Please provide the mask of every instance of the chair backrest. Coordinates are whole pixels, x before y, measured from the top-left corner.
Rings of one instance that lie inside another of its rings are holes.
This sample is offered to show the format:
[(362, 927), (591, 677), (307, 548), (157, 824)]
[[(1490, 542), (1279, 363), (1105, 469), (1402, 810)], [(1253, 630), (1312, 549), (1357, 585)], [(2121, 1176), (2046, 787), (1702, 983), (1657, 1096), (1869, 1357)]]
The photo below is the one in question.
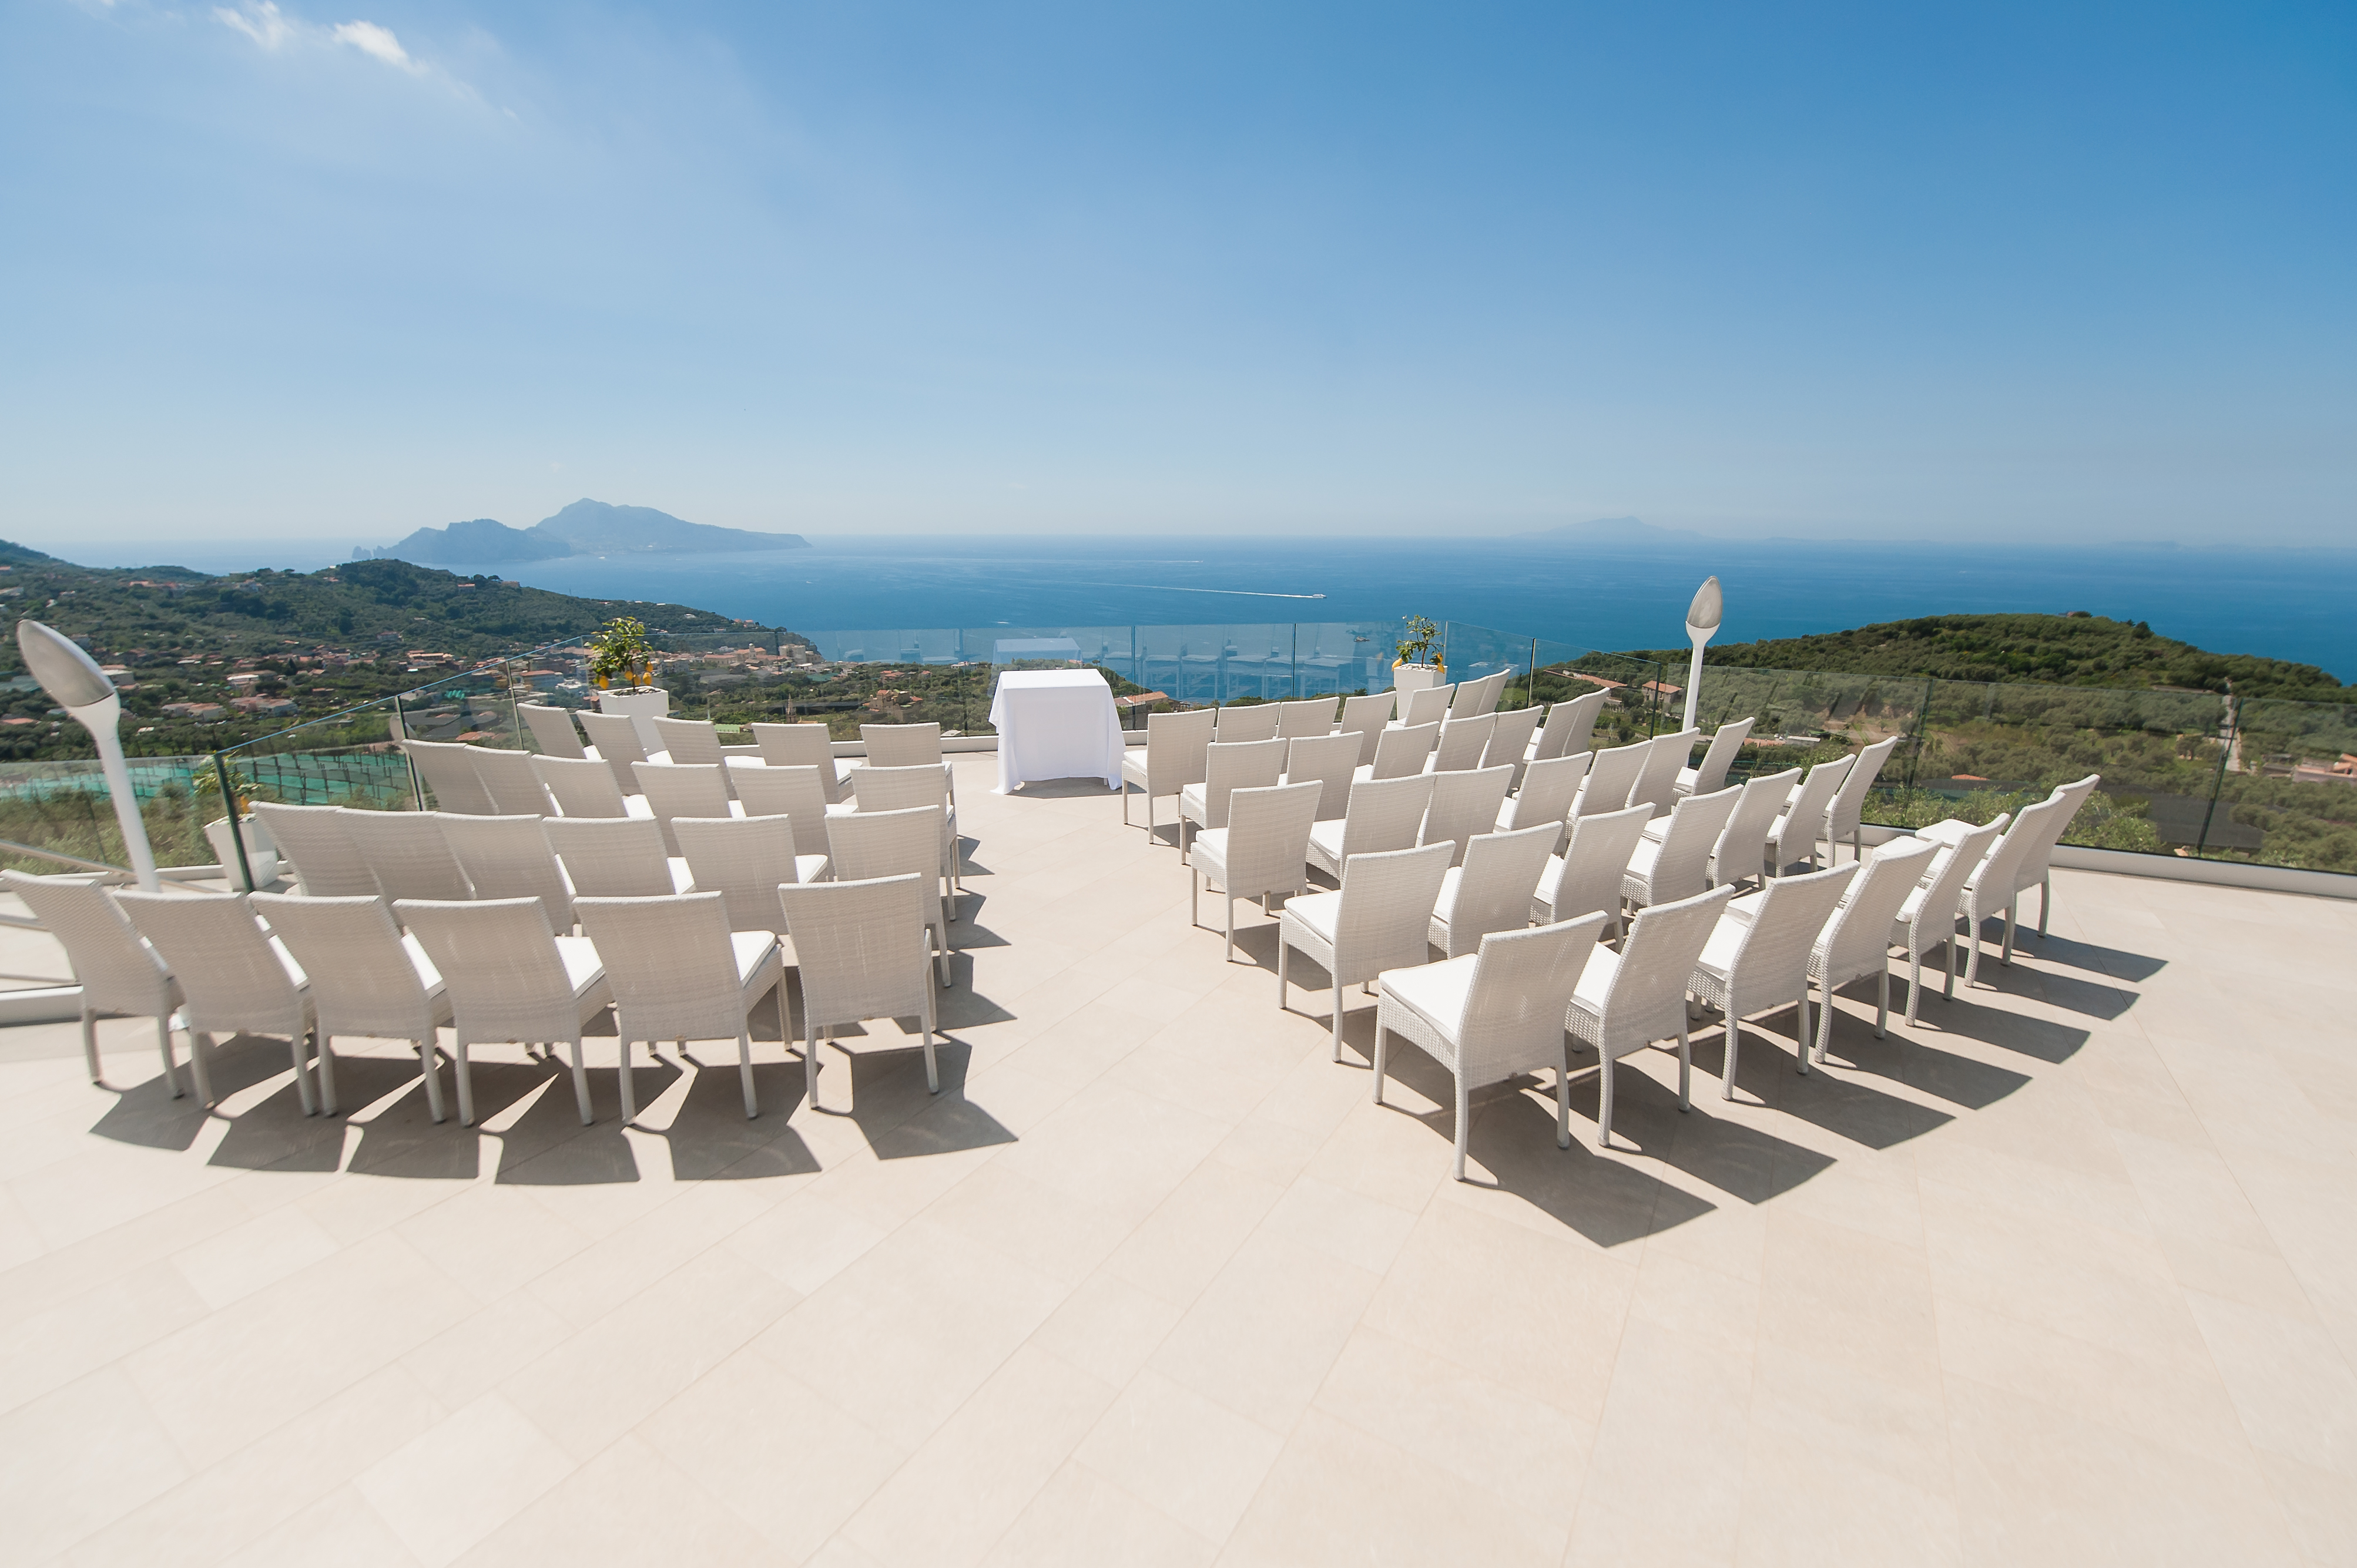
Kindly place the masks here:
[(918, 873), (935, 879), (942, 874), (943, 812), (938, 805), (917, 807), (825, 818), (828, 849), (839, 879), (856, 882)]
[(1985, 914), (1993, 904), (2010, 902), (2014, 894), (2038, 879), (2021, 875), (2027, 864), (2050, 829), (2058, 837), (2068, 818), (2058, 823), (2055, 819), (2062, 814), (2067, 800), (2053, 796), (2021, 809), (2005, 833), (1987, 850), (1980, 865), (1966, 875), (1965, 887), (1979, 890)]
[(634, 721), (627, 715), (604, 714), (598, 711), (584, 709), (576, 714), (577, 720), (602, 758), (610, 764), (624, 765), (644, 761), (646, 757)]
[(1423, 772), (1439, 733), (1440, 724), (1437, 721), (1383, 730), (1378, 737), (1370, 777), (1376, 779), (1387, 779)]
[(866, 749), (866, 758), (870, 767), (890, 768), (931, 766), (938, 769), (942, 763), (942, 727), (937, 722), (921, 724), (863, 725), (859, 733)]
[(2019, 886), (2044, 880), (2049, 874), (2053, 851), (2083, 804), (2101, 782), (2100, 775), (2091, 775), (2080, 780), (2058, 787), (2049, 798), (2061, 807), (2049, 821), (2050, 824), (2024, 856), (2019, 874)]
[(379, 811), (344, 808), (344, 830), (374, 878), (377, 891), (387, 898), (463, 899), (473, 897), (471, 886), (441, 832), (440, 813)]
[(1699, 729), (1688, 729), (1652, 739), (1629, 798), (1630, 804), (1644, 803), (1652, 807), (1657, 816), (1670, 812), (1679, 798), (1674, 788), (1678, 772), (1688, 764), (1694, 744), (1701, 738)]
[(1391, 779), (1378, 778), (1354, 782), (1349, 794), (1340, 853), (1345, 862), (1351, 855), (1413, 848), (1431, 801), (1436, 777), (1419, 772)]
[(1903, 737), (1894, 735), (1867, 746), (1856, 757), (1851, 768), (1825, 809), (1827, 837), (1845, 837), (1857, 830), (1861, 822), (1864, 799), (1887, 760)]
[(1450, 717), (1441, 723), (1432, 756), (1431, 771), (1437, 773), (1472, 770), (1482, 766), (1483, 752), (1497, 724), (1494, 714), (1473, 717)]
[(843, 795), (830, 730), (823, 723), (771, 724), (757, 723), (750, 725), (764, 762), (770, 767), (808, 767), (818, 770), (827, 803), (838, 802)]
[(1561, 1065), (1563, 1021), (1573, 993), (1595, 950), (1607, 918), (1595, 914), (1528, 929), (1515, 927), (1482, 936), (1459, 1025), (1457, 1050), (1458, 1068), (1468, 1082), (1491, 1081), (1530, 1066)]
[(1696, 963), (1723, 908), (1735, 895), (1732, 886), (1722, 886), (1686, 899), (1650, 906), (1637, 914), (1622, 948), (1601, 1006), (1603, 1032), (1620, 1042), (1649, 1041), (1677, 1034), (1685, 1025), (1686, 993)]
[(1556, 922), (1600, 911), (1612, 916), (1620, 911), (1622, 880), (1633, 849), (1651, 816), (1650, 809), (1642, 806), (1574, 820), (1550, 916)]
[(1361, 737), (1360, 766), (1373, 761), (1377, 740), (1389, 720), (1394, 702), (1390, 691), (1344, 697), (1339, 728), (1340, 732), (1355, 734)]
[(1395, 693), (1398, 720), (1403, 727), (1411, 727), (1441, 722), (1446, 715), (1456, 689), (1453, 684), (1442, 684), (1403, 693)]
[(1804, 777), (1784, 811), (1784, 826), (1776, 854), (1779, 860), (1788, 863), (1808, 854), (1815, 840), (1824, 832), (1825, 809), (1854, 764), (1855, 757), (1845, 757), (1814, 765)]
[(1230, 795), (1223, 887), (1232, 894), (1248, 896), (1297, 891), (1307, 886), (1307, 859), (1311, 825), (1321, 798), (1322, 785), (1312, 781), (1237, 789)]
[(1886, 963), (1894, 924), (1900, 907), (1929, 867), (1936, 847), (1931, 840), (1899, 839), (1875, 848), (1865, 857), (1864, 869), (1819, 937), (1813, 967), (1835, 986), (1857, 975), (1872, 972)]
[(346, 814), (341, 808), (255, 802), (253, 813), (269, 831), (278, 852), (292, 865), (300, 892), (316, 897), (378, 896), (377, 883), (344, 827)]
[(672, 763), (693, 765), (718, 765), (724, 760), (716, 726), (708, 720), (657, 716), (651, 722)]
[(1493, 713), (1512, 671), (1502, 671), (1458, 686), (1449, 704), (1451, 716), (1462, 718), (1480, 717)]
[(321, 1033), (430, 1042), (435, 1036), (436, 1013), (426, 982), (383, 900), (376, 897), (323, 897), (254, 893), (250, 901), (307, 977)]
[(1727, 776), (1737, 755), (1756, 724), (1756, 719), (1748, 717), (1719, 725), (1716, 731), (1701, 762), (1696, 768), (1696, 778), (1688, 794), (1710, 794), (1724, 787)]
[(1456, 896), (1449, 915), (1449, 946), (1452, 954), (1472, 951), (1480, 938), (1490, 932), (1521, 929), (1529, 923), (1530, 906), (1541, 875), (1559, 839), (1559, 824), (1551, 822), (1511, 832), (1476, 834), (1463, 850)]
[(1527, 763), (1522, 783), (1512, 799), (1511, 826), (1517, 831), (1547, 823), (1560, 824), (1567, 820), (1574, 799), (1592, 760), (1591, 753), (1585, 752)]
[(1287, 739), (1327, 736), (1334, 730), (1336, 702), (1331, 695), (1311, 699), (1279, 703), (1278, 736)]
[(1673, 811), (1649, 875), (1647, 903), (1673, 902), (1703, 891), (1706, 886), (1710, 856), (1743, 791), (1739, 785), (1705, 795), (1681, 797)]
[(732, 923), (722, 894), (702, 891), (657, 897), (580, 900), (576, 907), (584, 933), (595, 946), (613, 997), (618, 1035), (623, 1040), (730, 1038), (746, 1028), (746, 1013), (731, 937)]
[(1202, 827), (1213, 828), (1227, 826), (1228, 798), (1234, 789), (1278, 785), (1288, 743), (1273, 736), (1266, 739), (1243, 743), (1215, 742), (1208, 748), (1204, 793), (1206, 811)]
[(1632, 805), (1631, 796), (1651, 752), (1648, 743), (1640, 742), (1595, 752), (1573, 808), (1576, 816), (1616, 813)]
[(1322, 785), (1322, 794), (1316, 816), (1322, 821), (1345, 815), (1360, 753), (1361, 737), (1350, 733), (1320, 734), (1289, 740), (1284, 780), (1291, 784), (1313, 779)]
[(1748, 780), (1713, 850), (1713, 876), (1719, 882), (1740, 881), (1761, 875), (1766, 840), (1793, 786), (1801, 780), (1802, 771), (1797, 768)]
[(167, 964), (145, 944), (106, 887), (76, 879), (33, 876), (12, 869), (0, 872), (0, 890), (15, 893), (64, 950), (74, 977), (82, 989), (84, 1005), (93, 1012), (161, 1017), (170, 1013), (174, 1003)]
[(633, 764), (633, 772), (653, 816), (659, 822), (676, 816), (713, 817), (729, 814), (727, 788), (719, 764), (641, 763)]
[(1550, 705), (1534, 752), (1534, 760), (1577, 754), (1589, 749), (1595, 718), (1609, 693), (1600, 688), (1578, 697)]
[[(784, 918), (777, 890), (780, 884), (799, 883), (798, 842), (791, 817), (784, 815), (673, 820), (673, 831), (694, 880), (693, 892), (716, 894), (724, 899), (727, 923), (731, 929), (784, 931)], [(813, 823), (823, 830), (823, 813)]]
[(1243, 744), (1270, 740), (1277, 736), (1281, 714), (1279, 704), (1254, 703), (1225, 705), (1216, 710), (1215, 742), (1219, 744)]
[(1211, 744), (1218, 711), (1210, 707), (1181, 712), (1157, 713), (1148, 714), (1146, 754), (1147, 792), (1154, 796), (1175, 795), (1187, 786), (1206, 781), (1207, 748)]
[(1451, 845), (1436, 843), (1413, 849), (1350, 856), (1343, 864), (1340, 908), (1335, 918), (1335, 977), (1338, 982), (1371, 980), (1386, 969), (1420, 965), (1429, 961), (1430, 922), (1451, 861)]
[(810, 823), (814, 845), (828, 803), (823, 777), (834, 769), (831, 759), (823, 766), (791, 766), (772, 763), (760, 767), (731, 762), (728, 774), (748, 817), (784, 815)]
[(398, 743), (410, 759), (423, 786), (432, 796), (435, 809), (469, 814), (498, 814), (496, 807), (474, 767), (469, 747), (461, 744), (432, 742), (404, 738)]
[(1756, 1012), (1799, 997), (1805, 988), (1809, 956), (1841, 898), (1858, 875), (1858, 866), (1850, 865), (1814, 873), (1770, 880), (1744, 928), (1728, 964), (1728, 979), (1742, 1008)]
[(1483, 754), (1481, 765), (1487, 768), (1505, 764), (1520, 767), (1523, 765), (1531, 740), (1543, 714), (1538, 707), (1527, 707), (1498, 714)]
[(665, 896), (677, 890), (668, 863), (661, 825), (648, 818), (576, 819), (544, 819), (541, 828), (549, 847), (561, 862), (575, 896), (614, 897)]
[(245, 896), (199, 897), (123, 889), (114, 895), (124, 913), (171, 971), (183, 993), (182, 1015), (186, 1027), (197, 1032), (232, 1033), (242, 1030), (291, 1036), (304, 1032), (303, 1002), (288, 963), (263, 934)]
[(544, 704), (518, 703), (518, 712), (524, 718), (540, 755), (561, 758), (586, 759), (586, 748), (569, 710)]
[(628, 814), (626, 800), (607, 764), (598, 759), (542, 756), (532, 758), (532, 766), (558, 812), (568, 818), (619, 818)]
[(1941, 848), (1920, 885), (1923, 890), (1914, 930), (1905, 938), (1918, 953), (1953, 934), (1955, 918), (1965, 883), (2010, 820), (2009, 814), (2001, 813), (1989, 823), (1975, 828), (1953, 845)]
[(894, 767), (867, 766), (856, 769), (853, 775), (857, 811), (862, 814), (901, 811), (921, 806), (933, 806), (946, 811), (948, 804), (948, 781), (940, 762)]
[(542, 827), (542, 816), (462, 817), (437, 813), (438, 829), (479, 900), (533, 897), (544, 902), (553, 929), (568, 930), (573, 923), (570, 895)]
[(582, 1027), (575, 990), (541, 903), (534, 898), (464, 902), (401, 899), (393, 904), (393, 916), (414, 936), (445, 983), (457, 1033), (470, 1043), (491, 1041), (546, 1042), (578, 1039)]
[(1511, 765), (1469, 771), (1435, 773), (1433, 795), (1418, 842), (1431, 846), (1446, 842), (1453, 844), (1452, 860), (1461, 858), (1467, 843), (1475, 835), (1492, 831), (1512, 780)]
[(875, 1018), (922, 1015), (931, 1003), (931, 955), (926, 930), (926, 904), (932, 890), (931, 876), (915, 875), (782, 886), (780, 894), (793, 939), (805, 1031), (812, 1033), (829, 1026)]
[(470, 746), (471, 759), (481, 785), (500, 815), (548, 815), (554, 811), (550, 796), (534, 765), (539, 760), (533, 754)]

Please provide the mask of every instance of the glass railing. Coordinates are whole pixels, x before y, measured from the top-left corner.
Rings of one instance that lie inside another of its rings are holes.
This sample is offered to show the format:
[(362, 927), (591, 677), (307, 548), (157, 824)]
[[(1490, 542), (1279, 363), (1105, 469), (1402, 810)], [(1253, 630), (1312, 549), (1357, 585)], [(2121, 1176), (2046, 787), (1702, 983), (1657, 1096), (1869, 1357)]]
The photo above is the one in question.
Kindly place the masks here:
[[(37, 875), (128, 865), (128, 857), (101, 763), (94, 759), (0, 763), (0, 865)], [(132, 786), (156, 864), (163, 867), (218, 864), (223, 858), (209, 843), (203, 822), (221, 816), (210, 759), (200, 755), (134, 757), (127, 762)]]

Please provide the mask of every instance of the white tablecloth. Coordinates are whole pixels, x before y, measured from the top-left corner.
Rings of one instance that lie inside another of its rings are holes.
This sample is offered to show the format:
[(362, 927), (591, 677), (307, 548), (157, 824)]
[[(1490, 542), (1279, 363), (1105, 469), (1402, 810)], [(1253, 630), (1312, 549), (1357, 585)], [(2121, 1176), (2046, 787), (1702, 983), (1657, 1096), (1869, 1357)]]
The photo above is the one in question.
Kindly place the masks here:
[(1099, 778), (1110, 788), (1119, 788), (1124, 740), (1110, 686), (1095, 671), (1081, 670), (1005, 671), (999, 678), (988, 717), (998, 734), (999, 792), (1006, 794), (1028, 781), (1071, 778)]

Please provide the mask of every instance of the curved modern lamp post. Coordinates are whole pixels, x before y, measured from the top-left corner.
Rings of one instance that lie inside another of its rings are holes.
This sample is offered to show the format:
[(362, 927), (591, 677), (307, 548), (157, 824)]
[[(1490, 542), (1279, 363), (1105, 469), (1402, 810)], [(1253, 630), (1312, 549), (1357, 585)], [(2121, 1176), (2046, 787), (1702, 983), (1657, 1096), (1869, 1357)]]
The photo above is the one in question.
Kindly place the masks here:
[(1714, 575), (1702, 585), (1692, 601), (1686, 618), (1686, 630), (1694, 647), (1686, 688), (1683, 729), (1693, 730), (1697, 725), (1699, 684), (1703, 669), (1704, 646), (1719, 628), (1723, 615), (1723, 598), (1719, 581)]
[(54, 701), (92, 734), (132, 867), (142, 889), (157, 891), (159, 880), (119, 739), (121, 700), (113, 682), (81, 647), (50, 627), (28, 618), (16, 622), (17, 641), (27, 670)]

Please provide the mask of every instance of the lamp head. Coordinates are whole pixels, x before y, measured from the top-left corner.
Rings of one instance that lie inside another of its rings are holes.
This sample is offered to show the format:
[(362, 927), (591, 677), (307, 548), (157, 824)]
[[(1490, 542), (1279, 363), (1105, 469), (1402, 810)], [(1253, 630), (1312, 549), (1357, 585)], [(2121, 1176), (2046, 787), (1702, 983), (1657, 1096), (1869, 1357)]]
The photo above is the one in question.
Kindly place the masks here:
[(1706, 639), (1718, 628), (1723, 617), (1723, 596), (1718, 579), (1714, 575), (1701, 585), (1691, 603), (1686, 618), (1687, 629), (1692, 638)]
[(91, 656), (69, 638), (45, 624), (27, 618), (16, 623), (17, 642), (27, 668), (50, 697), (70, 711), (86, 707), (115, 695), (115, 687)]

